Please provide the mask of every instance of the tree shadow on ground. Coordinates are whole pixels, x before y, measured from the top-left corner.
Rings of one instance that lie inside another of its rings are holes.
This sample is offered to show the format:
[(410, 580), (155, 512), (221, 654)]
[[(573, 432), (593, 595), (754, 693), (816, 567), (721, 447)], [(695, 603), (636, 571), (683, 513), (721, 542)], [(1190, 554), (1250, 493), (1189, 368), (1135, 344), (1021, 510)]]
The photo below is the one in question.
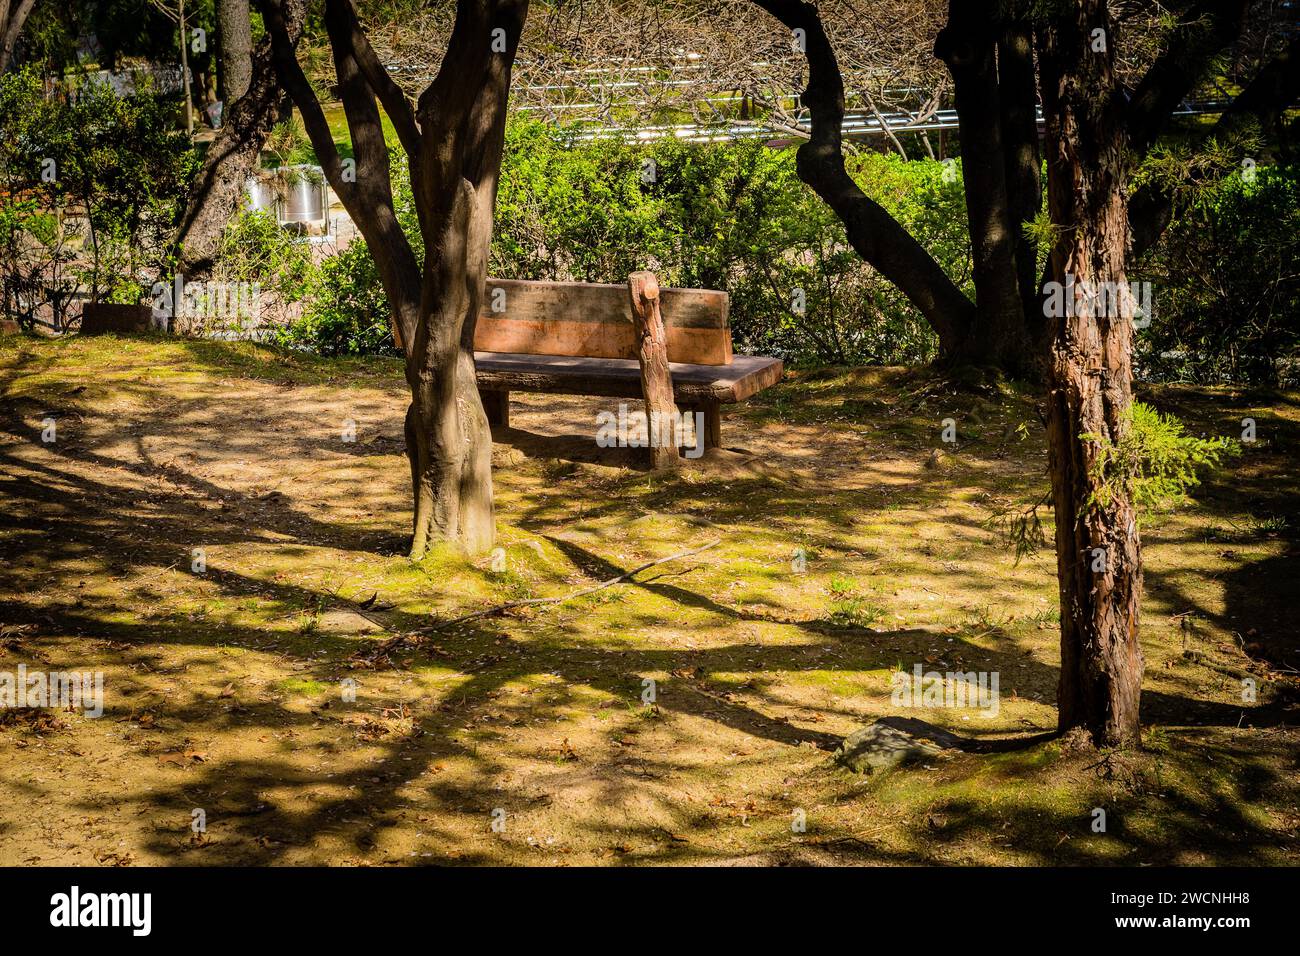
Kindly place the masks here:
[[(417, 715), (421, 733), (381, 741), (378, 761), (330, 777), (329, 786), (349, 795), (322, 797), (309, 812), (290, 812), (268, 790), (309, 791), (323, 780), (283, 760), (238, 758), (192, 767), (181, 782), (147, 791), (110, 796), (188, 814), (193, 806), (212, 805), (243, 843), (231, 851), (241, 863), (274, 863), (323, 832), (340, 835), (360, 852), (373, 846), (375, 832), (414, 811), (400, 792), (418, 785), (433, 812), (483, 817), (497, 807), (520, 812), (549, 797), (535, 787), (504, 795), (487, 784), (503, 767), (489, 751), (457, 739), (511, 681), (541, 672), (559, 677), (567, 699), (584, 686), (624, 699), (636, 699), (642, 675), (688, 669), (706, 676), (665, 680), (657, 702), (663, 710), (711, 722), (772, 744), (830, 749), (840, 738), (766, 713), (774, 703), (758, 683), (741, 695), (710, 685), (707, 674), (752, 669), (755, 643), (739, 641), (703, 649), (622, 649), (573, 639), (519, 640), (512, 619), (494, 618), (438, 635), (439, 658), (467, 676), (453, 698)], [(149, 457), (143, 443), (134, 442), (135, 463), (70, 443), (56, 445), (42, 462), (14, 453), (17, 446), (41, 443), (31, 418), (48, 407), (32, 401), (7, 402), (1, 424), (14, 444), (0, 446), (5, 508), (0, 520), (0, 574), (11, 597), (0, 602), (0, 618), (39, 625), (29, 649), (40, 652), (57, 636), (87, 637), (126, 646), (122, 658), (141, 668), (164, 666), (162, 646), (218, 648), (232, 643), (279, 653), (321, 680), (336, 680), (352, 654), (373, 644), (371, 637), (313, 634), (311, 656), (295, 640), (257, 628), (172, 620), (120, 621), (112, 600), (85, 596), (73, 602), (40, 591), (44, 577), (61, 564), (95, 567), (113, 576), (131, 569), (161, 573), (189, 555), (184, 541), (277, 543), (365, 552), (392, 540), (391, 534), (322, 519), (297, 508), (290, 497), (250, 496)], [(921, 661), (935, 635), (920, 629), (875, 630), (845, 627), (821, 617), (801, 618), (787, 610), (743, 611), (661, 574), (631, 581), (628, 585), (712, 616), (723, 626), (777, 622), (797, 628), (807, 643), (762, 648), (764, 670), (861, 672), (892, 669), (900, 654)], [(1255, 823), (1232, 796), (1220, 795), (1208, 806), (1171, 800), (1164, 830), (1125, 829), (1125, 815), (1143, 799), (1137, 793), (1121, 806), (1113, 835), (1133, 852), (1167, 859), (1180, 838), (1192, 844), (1206, 814), (1219, 813), (1246, 851), (1277, 835)], [(943, 803), (938, 818), (915, 823), (917, 848), (904, 853), (874, 845), (868, 837), (827, 834), (839, 853), (877, 862), (944, 862), (932, 844), (957, 843), (989, 831), (987, 805), (955, 797)], [(294, 712), (273, 701), (247, 702), (225, 711), (192, 700), (167, 702), (166, 716), (196, 736), (235, 728), (294, 733), (339, 717), (320, 711)], [(1049, 852), (1043, 834), (1080, 829), (1077, 815), (1046, 807), (1007, 811), (1007, 837), (1042, 862), (1100, 862), (1106, 857), (1071, 837)], [(260, 579), (213, 568), (204, 579), (227, 598), (256, 598), (283, 609), (349, 605), (323, 589)], [(1144, 712), (1174, 718), (1194, 712), (1198, 723), (1238, 726), (1243, 709), (1153, 693), (1144, 697)], [(682, 772), (672, 759), (638, 758), (604, 786), (611, 801), (636, 790), (638, 780)], [(547, 534), (546, 539), (582, 574), (604, 579), (625, 570), (572, 541)], [(140, 488), (78, 473), (71, 463), (158, 483), (147, 516), (132, 515)], [(482, 786), (425, 778), (435, 762), (453, 756), (473, 761)], [(186, 848), (184, 827), (152, 836), (150, 849), (200, 863), (202, 851)], [(1277, 782), (1266, 764), (1242, 755), (1244, 792), (1255, 793)], [(152, 413), (143, 419), (145, 429), (211, 410), (198, 399)], [(990, 755), (1026, 744), (1025, 737), (964, 739), (959, 749)], [(376, 615), (391, 634), (414, 631), (429, 624), (426, 617), (395, 610)], [(1013, 639), (1004, 648), (979, 650), (998, 668), (1025, 660)], [(826, 522), (851, 520), (851, 504), (813, 504)], [(800, 490), (755, 482), (771, 492), (770, 508), (798, 501)], [(1248, 711), (1256, 726), (1285, 722), (1282, 711), (1258, 706)], [(454, 847), (462, 841), (450, 828), (425, 822), (428, 837)], [(740, 520), (739, 508), (710, 508), (715, 527)], [(232, 503), (226, 517), (195, 505), (195, 498)], [(1055, 667), (1029, 662), (1037, 679), (1055, 684)], [(467, 847), (462, 862), (488, 862), (484, 852)], [(89, 813), (106, 795), (87, 795), (82, 805)], [(410, 648), (412, 659), (431, 651), (428, 642)], [(1245, 601), (1249, 568), (1235, 585)]]

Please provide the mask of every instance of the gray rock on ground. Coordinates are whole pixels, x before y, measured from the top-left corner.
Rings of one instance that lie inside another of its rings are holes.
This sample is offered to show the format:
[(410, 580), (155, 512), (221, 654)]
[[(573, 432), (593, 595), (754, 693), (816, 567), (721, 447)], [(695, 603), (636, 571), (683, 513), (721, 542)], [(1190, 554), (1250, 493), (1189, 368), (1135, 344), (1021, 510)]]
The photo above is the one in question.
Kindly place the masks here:
[(842, 742), (833, 755), (836, 762), (856, 773), (874, 773), (905, 765), (933, 759), (942, 753), (941, 748), (895, 727), (877, 721), (852, 733)]

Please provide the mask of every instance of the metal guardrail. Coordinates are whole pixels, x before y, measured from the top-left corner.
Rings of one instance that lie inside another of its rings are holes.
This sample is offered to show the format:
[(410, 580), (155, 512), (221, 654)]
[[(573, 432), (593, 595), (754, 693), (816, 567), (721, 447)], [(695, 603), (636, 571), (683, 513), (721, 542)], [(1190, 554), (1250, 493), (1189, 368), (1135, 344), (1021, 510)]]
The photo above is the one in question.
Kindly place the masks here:
[[(712, 124), (670, 124), (650, 126), (602, 126), (574, 133), (571, 138), (580, 142), (611, 138), (634, 142), (673, 138), (689, 142), (714, 142), (756, 137), (791, 135), (790, 128), (754, 121), (737, 121)], [(846, 137), (882, 136), (888, 133), (910, 133), (955, 130), (959, 127), (957, 111), (953, 109), (938, 110), (919, 123), (912, 114), (896, 112), (877, 115), (865, 112), (847, 113), (841, 128)], [(1174, 116), (1184, 116), (1219, 113), (1228, 105), (1218, 100), (1186, 104), (1173, 112)], [(1040, 106), (1037, 111), (1037, 120), (1040, 130), (1045, 124)], [(801, 129), (807, 130), (807, 117), (796, 118)]]

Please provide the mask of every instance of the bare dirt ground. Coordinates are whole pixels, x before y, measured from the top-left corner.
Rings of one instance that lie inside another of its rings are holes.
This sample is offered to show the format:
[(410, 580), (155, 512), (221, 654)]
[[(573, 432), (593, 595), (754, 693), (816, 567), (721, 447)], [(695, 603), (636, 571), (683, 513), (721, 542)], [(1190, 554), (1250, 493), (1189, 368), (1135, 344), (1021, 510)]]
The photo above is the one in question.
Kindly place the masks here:
[[(1146, 397), (1202, 433), (1239, 436), (1242, 417), (1256, 418), (1260, 440), (1198, 489), (1194, 503), (1144, 519), (1144, 750), (1104, 755), (1051, 742), (994, 755), (951, 752), (921, 765), (861, 778), (835, 766), (828, 753), (844, 735), (882, 715), (917, 716), (971, 738), (1012, 738), (1053, 728), (1058, 655), (1054, 557), (1048, 552), (1019, 561), (987, 520), (997, 508), (1029, 504), (1045, 489), (1043, 437), (1030, 397), (1005, 390), (954, 392), (919, 372), (879, 369), (801, 375), (724, 418), (724, 448), (666, 478), (642, 471), (633, 451), (594, 447), (596, 399), (515, 396), (512, 426), (494, 436), (500, 555), (466, 560), (444, 551), (413, 565), (403, 554), (409, 475), (400, 440), (405, 388), (394, 362), (313, 360), (247, 345), (138, 339), (44, 342), (0, 338), (0, 671), (102, 671), (105, 712), (0, 711), (0, 864), (265, 864), (1300, 863), (1300, 818), (1295, 619), (1299, 407), (1294, 396), (1166, 389)], [(890, 700), (890, 674), (914, 666), (1000, 673), (1001, 707), (901, 712)], [(514, 598), (557, 596), (717, 537), (720, 545), (574, 602), (486, 618), (420, 636), (372, 663), (378, 642)], [(957, 445), (939, 442), (943, 418), (957, 421)], [(1107, 832), (1092, 832), (1095, 807), (1107, 810)], [(1242, 680), (1254, 680), (1258, 700), (1243, 703)]]

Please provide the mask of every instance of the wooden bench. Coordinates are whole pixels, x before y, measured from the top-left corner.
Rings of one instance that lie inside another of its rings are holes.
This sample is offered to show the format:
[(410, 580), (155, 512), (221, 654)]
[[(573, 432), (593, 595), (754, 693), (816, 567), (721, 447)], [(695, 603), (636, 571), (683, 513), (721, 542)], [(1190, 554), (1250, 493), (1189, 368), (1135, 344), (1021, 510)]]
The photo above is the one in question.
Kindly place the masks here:
[[(475, 339), (477, 382), (491, 424), (509, 425), (509, 393), (517, 391), (644, 399), (642, 345), (628, 285), (488, 279), (484, 307), (477, 321)], [(772, 357), (733, 355), (729, 322), (729, 298), (726, 292), (694, 289), (658, 289), (672, 392), (679, 410), (703, 413), (705, 448), (721, 445), (720, 405), (740, 402), (781, 380), (783, 361)]]

